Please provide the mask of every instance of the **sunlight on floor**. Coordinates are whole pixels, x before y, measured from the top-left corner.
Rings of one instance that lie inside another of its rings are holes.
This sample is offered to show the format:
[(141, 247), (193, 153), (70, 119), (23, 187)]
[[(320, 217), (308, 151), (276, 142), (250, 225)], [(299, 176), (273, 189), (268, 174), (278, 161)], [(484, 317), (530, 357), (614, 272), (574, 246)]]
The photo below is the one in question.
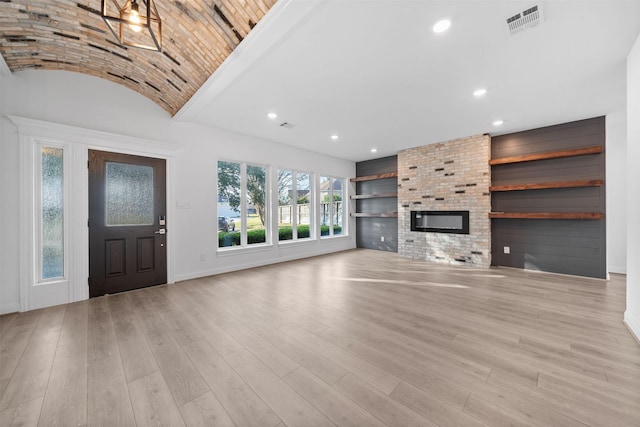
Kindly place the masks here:
[(336, 277), (331, 279), (356, 282), (377, 283), (388, 283), (404, 285), (413, 286), (427, 286), (436, 287), (457, 288), (468, 289), (468, 286), (450, 283), (423, 282), (418, 282), (403, 280), (380, 279), (360, 278), (352, 278)]

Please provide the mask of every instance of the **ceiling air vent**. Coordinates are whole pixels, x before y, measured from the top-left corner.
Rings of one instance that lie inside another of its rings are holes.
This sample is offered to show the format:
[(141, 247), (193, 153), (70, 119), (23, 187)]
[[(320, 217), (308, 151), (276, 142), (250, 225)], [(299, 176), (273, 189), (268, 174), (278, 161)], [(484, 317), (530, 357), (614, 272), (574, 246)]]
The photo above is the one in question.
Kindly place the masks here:
[(543, 21), (543, 16), (541, 7), (539, 5), (535, 5), (506, 19), (509, 34), (513, 35), (521, 31), (534, 27)]

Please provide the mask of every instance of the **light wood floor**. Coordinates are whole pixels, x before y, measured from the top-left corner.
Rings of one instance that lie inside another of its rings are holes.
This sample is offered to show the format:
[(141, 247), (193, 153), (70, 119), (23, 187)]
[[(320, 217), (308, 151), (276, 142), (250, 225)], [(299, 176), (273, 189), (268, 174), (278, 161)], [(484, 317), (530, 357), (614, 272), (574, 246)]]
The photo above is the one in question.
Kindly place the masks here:
[(403, 259), (391, 253), (356, 250), (337, 254), (93, 299), (85, 302), (0, 317), (0, 425), (223, 426), (502, 426), (640, 426), (640, 348), (622, 324), (625, 298), (624, 276), (615, 277), (609, 282), (503, 269), (483, 270), (451, 267)]

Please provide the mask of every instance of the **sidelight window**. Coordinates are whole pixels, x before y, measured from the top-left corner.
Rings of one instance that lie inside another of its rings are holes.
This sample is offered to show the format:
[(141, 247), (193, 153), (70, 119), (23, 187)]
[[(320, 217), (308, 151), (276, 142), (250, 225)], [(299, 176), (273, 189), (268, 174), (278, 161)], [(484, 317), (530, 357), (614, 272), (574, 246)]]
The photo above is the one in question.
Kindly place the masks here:
[(64, 236), (65, 226), (64, 221), (64, 152), (62, 148), (56, 147), (40, 146), (40, 160), (39, 164), (40, 178), (40, 191), (39, 204), (41, 214), (39, 223), (40, 281), (63, 278), (65, 274), (64, 268), (65, 262), (65, 241)]

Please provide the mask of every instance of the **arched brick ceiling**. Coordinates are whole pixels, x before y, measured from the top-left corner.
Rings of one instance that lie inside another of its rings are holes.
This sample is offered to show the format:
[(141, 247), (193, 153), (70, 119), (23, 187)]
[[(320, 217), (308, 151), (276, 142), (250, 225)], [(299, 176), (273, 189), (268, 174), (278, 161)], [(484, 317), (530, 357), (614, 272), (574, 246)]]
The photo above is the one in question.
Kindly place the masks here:
[(68, 70), (92, 75), (110, 80), (128, 87), (152, 100), (173, 115), (184, 105), (274, 4), (277, 0), (208, 0), (202, 1), (180, 0), (156, 0), (156, 6), (163, 23), (163, 49), (161, 53), (119, 46), (100, 16), (101, 0), (0, 0), (0, 50), (10, 70), (14, 72), (27, 69)]

